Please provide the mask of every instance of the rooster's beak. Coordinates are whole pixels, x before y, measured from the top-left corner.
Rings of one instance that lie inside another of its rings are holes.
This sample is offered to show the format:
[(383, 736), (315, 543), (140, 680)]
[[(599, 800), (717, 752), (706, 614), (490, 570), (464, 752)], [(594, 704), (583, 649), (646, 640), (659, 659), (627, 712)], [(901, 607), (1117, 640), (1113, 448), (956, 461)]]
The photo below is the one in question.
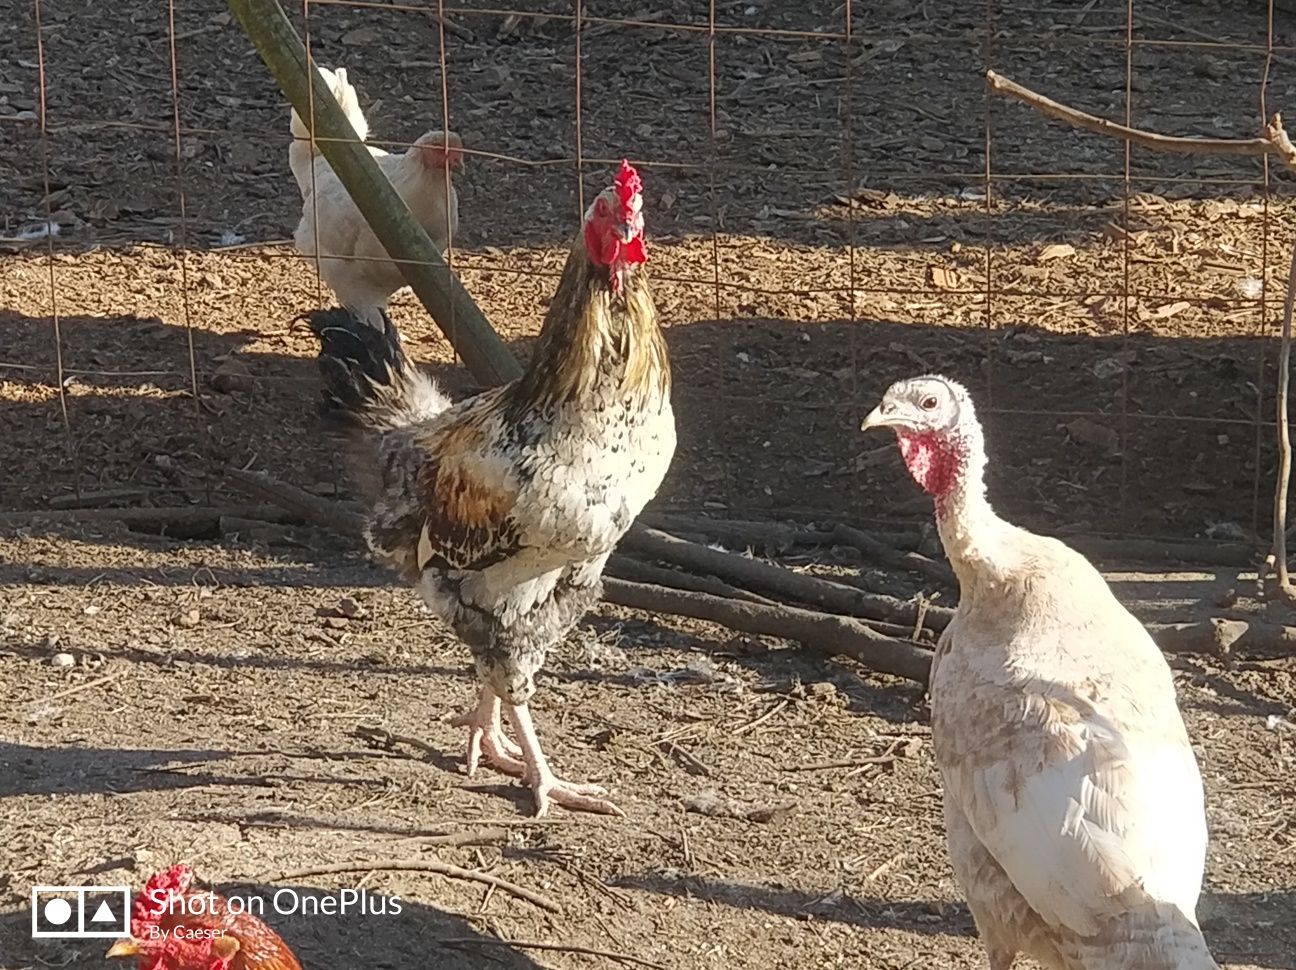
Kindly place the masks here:
[(883, 414), (882, 407), (880, 404), (870, 412), (863, 421), (860, 427), (861, 432), (877, 428), (883, 428), (891, 426), (891, 422), (889, 418)]
[(140, 951), (140, 945), (138, 941), (132, 938), (121, 939), (114, 943), (106, 953), (106, 958), (127, 957), (137, 955)]
[(617, 228), (617, 232), (621, 242), (628, 244), (635, 238), (635, 227), (628, 223), (622, 223)]

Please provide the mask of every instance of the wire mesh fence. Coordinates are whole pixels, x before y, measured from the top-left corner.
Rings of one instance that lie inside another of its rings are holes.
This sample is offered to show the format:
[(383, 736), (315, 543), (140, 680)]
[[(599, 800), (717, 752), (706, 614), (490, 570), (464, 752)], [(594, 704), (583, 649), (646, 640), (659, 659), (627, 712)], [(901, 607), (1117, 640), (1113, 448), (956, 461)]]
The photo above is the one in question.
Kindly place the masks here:
[[(1064, 126), (985, 90), (989, 68), (1099, 117), (1164, 133), (1248, 138), (1296, 98), (1296, 15), (1269, 4), (1139, 0), (1046, 5), (665, 0), (652, 4), (551, 0), (517, 6), (305, 0), (288, 10), (316, 64), (349, 69), (377, 147), (400, 153), (427, 130), (455, 130), (464, 142), (458, 229), (445, 257), (504, 337), (525, 356), (585, 207), (623, 155), (645, 174), (653, 280), (674, 359), (681, 448), (661, 503), (757, 517), (897, 518), (917, 510), (891, 448), (858, 436), (858, 421), (893, 379), (935, 369), (968, 382), (989, 422), (993, 494), (1015, 517), (1053, 529), (1235, 539), (1266, 529), (1274, 470), (1274, 364), (1291, 235), (1288, 176), (1267, 159), (1163, 154)], [(288, 106), (220, 0), (136, 0), (105, 6), (34, 0), (0, 45), (0, 195), (7, 221), (0, 284), (0, 378), (7, 420), (0, 480), (6, 508), (218, 504), (227, 465), (259, 467), (323, 492), (340, 479), (314, 425), (313, 339), (293, 318), (334, 296), (290, 240), (304, 207), (288, 165)], [(460, 394), (471, 389), (446, 342), (407, 291), (391, 307), (406, 340)]]

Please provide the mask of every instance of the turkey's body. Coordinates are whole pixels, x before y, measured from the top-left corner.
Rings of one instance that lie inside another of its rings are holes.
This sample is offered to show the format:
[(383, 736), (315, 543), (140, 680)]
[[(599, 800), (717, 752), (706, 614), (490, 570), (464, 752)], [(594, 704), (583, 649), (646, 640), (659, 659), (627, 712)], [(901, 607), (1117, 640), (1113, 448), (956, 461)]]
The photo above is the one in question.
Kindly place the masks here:
[(1177, 704), (1171, 674), (1159, 649), (1136, 619), (1121, 606), (1092, 565), (1060, 542), (1028, 533), (1000, 520), (979, 495), (941, 511), (940, 531), (960, 582), (960, 605), (938, 648), (931, 679), (933, 745), (945, 790), (944, 814), (952, 862), (990, 956), (991, 970), (1008, 970), (1019, 951), (1052, 970), (1215, 970), (1194, 918), (1207, 842), (1201, 780)]
[(1001, 520), (984, 497), (984, 448), (970, 399), (960, 386), (937, 375), (895, 384), (863, 425), (895, 427), (908, 470), (934, 498), (940, 538), (959, 582), (959, 607), (937, 646), (930, 679), (933, 749), (943, 782), (944, 816), (952, 864), (988, 953), (991, 970), (1008, 970), (1020, 952), (1051, 970), (1217, 970), (1195, 918), (1207, 843), (1202, 781), (1177, 702), (1170, 668), (1146, 629), (1117, 600), (1098, 571), (1084, 557), (1055, 539), (1035, 535)]

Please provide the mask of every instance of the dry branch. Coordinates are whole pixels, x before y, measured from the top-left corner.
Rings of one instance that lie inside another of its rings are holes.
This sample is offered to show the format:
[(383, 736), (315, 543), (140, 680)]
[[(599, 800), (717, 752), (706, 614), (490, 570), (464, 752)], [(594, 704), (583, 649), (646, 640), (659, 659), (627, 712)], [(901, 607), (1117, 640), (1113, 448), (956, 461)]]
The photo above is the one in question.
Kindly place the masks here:
[(1276, 154), (1289, 168), (1296, 169), (1296, 149), (1286, 135), (1280, 115), (1275, 114), (1266, 126), (1262, 136), (1248, 139), (1169, 136), (1123, 125), (1058, 102), (990, 70), (986, 73), (987, 84), (992, 92), (1014, 98), (1050, 117), (1089, 131), (1134, 143), (1152, 150), (1177, 153), (1260, 157), (1267, 154)]
[(244, 28), (274, 78), (311, 133), (321, 151), (389, 255), (474, 376), (487, 385), (501, 384), (520, 376), (521, 368), (487, 321), (482, 312), (446, 264), (437, 249), (373, 159), (317, 71), (278, 0), (229, 0), (229, 7)]
[(879, 540), (860, 530), (839, 524), (834, 530), (833, 537), (837, 542), (854, 547), (870, 559), (884, 565), (920, 573), (929, 579), (941, 585), (952, 588), (956, 587), (956, 580), (952, 569), (948, 564), (931, 559), (915, 551), (902, 551)]
[(1207, 564), (1243, 567), (1255, 565), (1256, 557), (1256, 546), (1234, 542), (1144, 539), (1138, 538), (1114, 539), (1100, 536), (1059, 534), (1057, 538), (1088, 557), (1113, 562), (1173, 563), (1199, 565)]
[(770, 605), (774, 602), (751, 592), (731, 586), (712, 576), (702, 576), (644, 562), (622, 554), (615, 554), (608, 561), (606, 573), (614, 577), (638, 583), (657, 585)]
[(222, 517), (252, 519), (267, 523), (284, 523), (294, 519), (291, 510), (285, 511), (278, 501), (273, 506), (204, 507), (200, 506), (166, 507), (138, 507), (115, 509), (55, 509), (4, 513), (0, 515), (0, 527), (30, 525), (41, 522), (66, 522), (91, 524), (109, 522), (120, 522), (137, 531), (160, 531), (170, 528), (196, 529), (207, 528), (216, 529)]
[[(678, 537), (697, 536), (713, 539), (732, 549), (759, 548), (773, 554), (783, 553), (799, 547), (821, 547), (832, 543), (834, 530), (829, 527), (808, 526), (792, 522), (772, 522), (726, 519), (670, 513), (646, 511), (638, 518), (641, 524), (668, 532)], [(902, 551), (916, 550), (922, 540), (918, 530), (888, 530), (871, 533), (875, 539)]]
[(550, 897), (488, 873), (468, 869), (434, 860), (382, 859), (378, 860), (358, 860), (330, 865), (306, 867), (275, 875), (259, 877), (258, 882), (285, 882), (315, 876), (367, 871), (414, 871), (434, 873), (451, 878), (479, 882), (528, 901), (551, 912), (561, 912), (561, 906)]
[(1291, 584), (1288, 568), (1286, 546), (1286, 527), (1288, 504), (1288, 493), (1292, 462), (1292, 454), (1288, 412), (1293, 305), (1296, 300), (1296, 244), (1292, 248), (1282, 322), (1277, 393), (1277, 438), (1279, 454), (1279, 468), (1274, 498), (1273, 543), (1266, 565), (1275, 572), (1279, 594), (1289, 601), (1296, 600), (1296, 591)]
[(707, 594), (670, 589), (608, 578), (604, 582), (607, 602), (636, 609), (681, 615), (716, 623), (737, 631), (795, 641), (824, 652), (849, 656), (871, 669), (925, 684), (930, 664), (931, 652), (913, 643), (878, 633), (854, 617), (820, 613), (795, 607), (740, 602)]
[(364, 517), (341, 503), (317, 496), (265, 474), (228, 466), (223, 471), (224, 478), (241, 491), (272, 502), (310, 523), (348, 535), (357, 536), (363, 531)]
[(1256, 657), (1278, 657), (1296, 655), (1296, 628), (1262, 621), (1216, 618), (1180, 623), (1147, 623), (1147, 628), (1163, 651), (1171, 653), (1202, 654), (1224, 658), (1240, 653)]
[[(622, 546), (632, 551), (697, 572), (713, 574), (725, 580), (777, 598), (795, 600), (839, 613), (909, 625), (916, 624), (921, 609), (916, 603), (885, 595), (865, 592), (856, 588), (801, 574), (761, 561), (696, 545), (659, 531), (635, 526), (622, 541)], [(951, 609), (940, 607), (927, 607), (925, 614), (928, 626), (942, 630), (954, 613)]]

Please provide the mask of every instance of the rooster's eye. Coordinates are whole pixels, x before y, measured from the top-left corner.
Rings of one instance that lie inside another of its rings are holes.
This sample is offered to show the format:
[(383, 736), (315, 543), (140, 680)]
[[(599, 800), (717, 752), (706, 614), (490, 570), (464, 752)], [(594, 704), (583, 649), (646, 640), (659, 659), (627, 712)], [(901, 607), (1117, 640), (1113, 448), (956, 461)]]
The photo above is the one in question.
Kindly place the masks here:
[(922, 400), (920, 405), (923, 410), (929, 411), (934, 410), (937, 406), (938, 402), (936, 396), (928, 396)]

